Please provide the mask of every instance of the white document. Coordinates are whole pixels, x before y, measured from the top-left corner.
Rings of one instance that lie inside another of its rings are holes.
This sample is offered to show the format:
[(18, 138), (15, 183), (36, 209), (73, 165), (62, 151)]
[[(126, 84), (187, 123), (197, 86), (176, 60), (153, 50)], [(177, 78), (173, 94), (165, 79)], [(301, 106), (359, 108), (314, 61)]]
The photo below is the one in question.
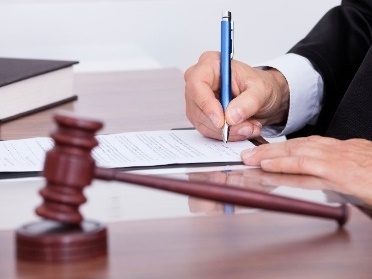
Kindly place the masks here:
[[(224, 143), (220, 141), (204, 137), (195, 130), (166, 130), (162, 131), (133, 132), (107, 135), (100, 135), (96, 137), (100, 145), (93, 150), (93, 156), (98, 166), (112, 168), (116, 168), (140, 166), (154, 166), (176, 164), (230, 162), (237, 162), (241, 161), (240, 156), (241, 151), (255, 146), (248, 141), (232, 142)], [(38, 171), (42, 171), (46, 152), (53, 147), (53, 141), (51, 138), (44, 137), (36, 138), (4, 141), (0, 142), (0, 172), (17, 172)], [(278, 138), (269, 141), (282, 141), (284, 138)]]

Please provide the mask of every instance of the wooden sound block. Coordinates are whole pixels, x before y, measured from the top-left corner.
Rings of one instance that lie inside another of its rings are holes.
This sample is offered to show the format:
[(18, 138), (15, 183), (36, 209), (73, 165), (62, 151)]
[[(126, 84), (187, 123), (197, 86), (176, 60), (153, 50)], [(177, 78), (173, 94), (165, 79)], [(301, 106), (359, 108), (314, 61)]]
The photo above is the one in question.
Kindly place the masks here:
[(95, 257), (107, 255), (107, 231), (104, 226), (97, 222), (85, 220), (78, 225), (74, 225), (48, 220), (27, 224), (19, 228), (16, 232), (16, 243), (17, 259), (50, 262), (69, 262), (79, 260), (83, 260)]

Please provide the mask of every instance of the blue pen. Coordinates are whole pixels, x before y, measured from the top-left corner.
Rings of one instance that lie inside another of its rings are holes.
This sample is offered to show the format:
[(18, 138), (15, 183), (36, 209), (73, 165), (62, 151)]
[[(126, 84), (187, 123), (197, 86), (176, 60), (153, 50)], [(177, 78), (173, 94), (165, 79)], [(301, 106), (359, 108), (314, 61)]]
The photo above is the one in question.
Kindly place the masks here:
[[(235, 212), (235, 206), (233, 204), (225, 203), (223, 205), (223, 210), (224, 214), (229, 215), (233, 215)], [(228, 174), (230, 171), (231, 170), (226, 170), (222, 172), (226, 173), (226, 181), (228, 178)]]
[(227, 203), (223, 204), (223, 210), (225, 215), (233, 215), (235, 212), (235, 206), (232, 204), (225, 204)]
[[(222, 16), (221, 25), (221, 45), (220, 74), (221, 78), (220, 95), (221, 103), (224, 111), (224, 113), (232, 97), (231, 82), (231, 60), (233, 57), (233, 22), (231, 19), (231, 12), (225, 11)], [(225, 121), (222, 131), (222, 138), (225, 144), (227, 143), (229, 134), (229, 127)]]

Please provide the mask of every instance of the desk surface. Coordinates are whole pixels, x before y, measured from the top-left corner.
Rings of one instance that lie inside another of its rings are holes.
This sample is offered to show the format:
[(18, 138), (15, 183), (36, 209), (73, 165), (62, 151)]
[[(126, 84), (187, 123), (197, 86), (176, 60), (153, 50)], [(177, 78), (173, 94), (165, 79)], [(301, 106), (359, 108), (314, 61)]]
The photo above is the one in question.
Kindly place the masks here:
[(102, 134), (136, 131), (168, 129), (191, 126), (185, 115), (183, 74), (176, 69), (157, 70), (87, 74), (75, 74), (75, 91), (78, 96), (78, 100), (22, 118), (9, 122), (4, 123), (0, 125), (0, 139), (4, 140), (40, 136), (48, 136), (53, 128), (52, 116), (58, 110), (65, 110), (73, 112), (79, 115), (99, 119), (105, 123), (105, 128), (98, 132)]
[[(349, 222), (343, 230), (338, 230), (335, 222), (311, 217), (295, 216), (290, 214), (263, 212), (252, 214), (220, 215), (120, 222), (108, 224), (109, 232), (109, 255), (104, 258), (66, 264), (41, 264), (19, 261), (15, 259), (14, 238), (14, 231), (10, 230), (0, 231), (0, 278), (198, 278), (328, 278), (370, 278), (372, 273), (372, 231), (371, 220), (356, 208), (352, 208), (352, 214)], [(1, 125), (1, 139), (19, 138), (48, 135), (53, 126), (50, 119), (56, 109), (66, 109), (83, 115), (101, 119), (107, 124), (101, 133), (111, 133), (127, 131), (165, 129), (176, 127), (186, 127), (190, 125), (184, 115), (183, 82), (182, 74), (175, 69), (138, 72), (131, 72), (78, 75), (76, 79), (76, 91), (80, 97), (78, 101)], [(0, 212), (6, 214), (6, 208), (2, 208)]]
[(1, 263), (0, 278), (36, 278), (40, 279), (61, 278), (115, 278), (119, 279), (126, 278), (162, 279), (167, 278), (201, 278), (205, 279), (230, 278), (281, 278), (285, 279), (314, 278), (320, 279), (341, 278), (362, 278), (369, 279), (372, 273), (372, 243), (371, 239), (372, 228), (370, 219), (355, 210), (350, 222), (344, 230), (338, 231), (335, 223), (318, 219), (275, 213), (262, 213), (246, 215), (222, 216), (129, 222), (109, 224), (109, 256), (79, 263), (53, 265), (31, 263), (14, 260), (13, 231), (0, 231), (0, 257)]

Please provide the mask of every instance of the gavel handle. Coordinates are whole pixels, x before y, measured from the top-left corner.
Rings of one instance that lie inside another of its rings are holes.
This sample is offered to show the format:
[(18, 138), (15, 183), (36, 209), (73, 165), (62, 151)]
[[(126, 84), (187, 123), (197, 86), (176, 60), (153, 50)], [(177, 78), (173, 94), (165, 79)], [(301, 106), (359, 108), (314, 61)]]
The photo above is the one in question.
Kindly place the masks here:
[(112, 180), (136, 184), (158, 189), (192, 196), (232, 204), (270, 210), (318, 217), (324, 218), (335, 219), (341, 228), (346, 223), (349, 214), (347, 206), (343, 204), (340, 206), (329, 206), (271, 194), (257, 191), (233, 187), (228, 187), (221, 185), (212, 183), (188, 181), (149, 175), (142, 175), (119, 171), (111, 169), (97, 167), (95, 170), (95, 178), (106, 180)]

